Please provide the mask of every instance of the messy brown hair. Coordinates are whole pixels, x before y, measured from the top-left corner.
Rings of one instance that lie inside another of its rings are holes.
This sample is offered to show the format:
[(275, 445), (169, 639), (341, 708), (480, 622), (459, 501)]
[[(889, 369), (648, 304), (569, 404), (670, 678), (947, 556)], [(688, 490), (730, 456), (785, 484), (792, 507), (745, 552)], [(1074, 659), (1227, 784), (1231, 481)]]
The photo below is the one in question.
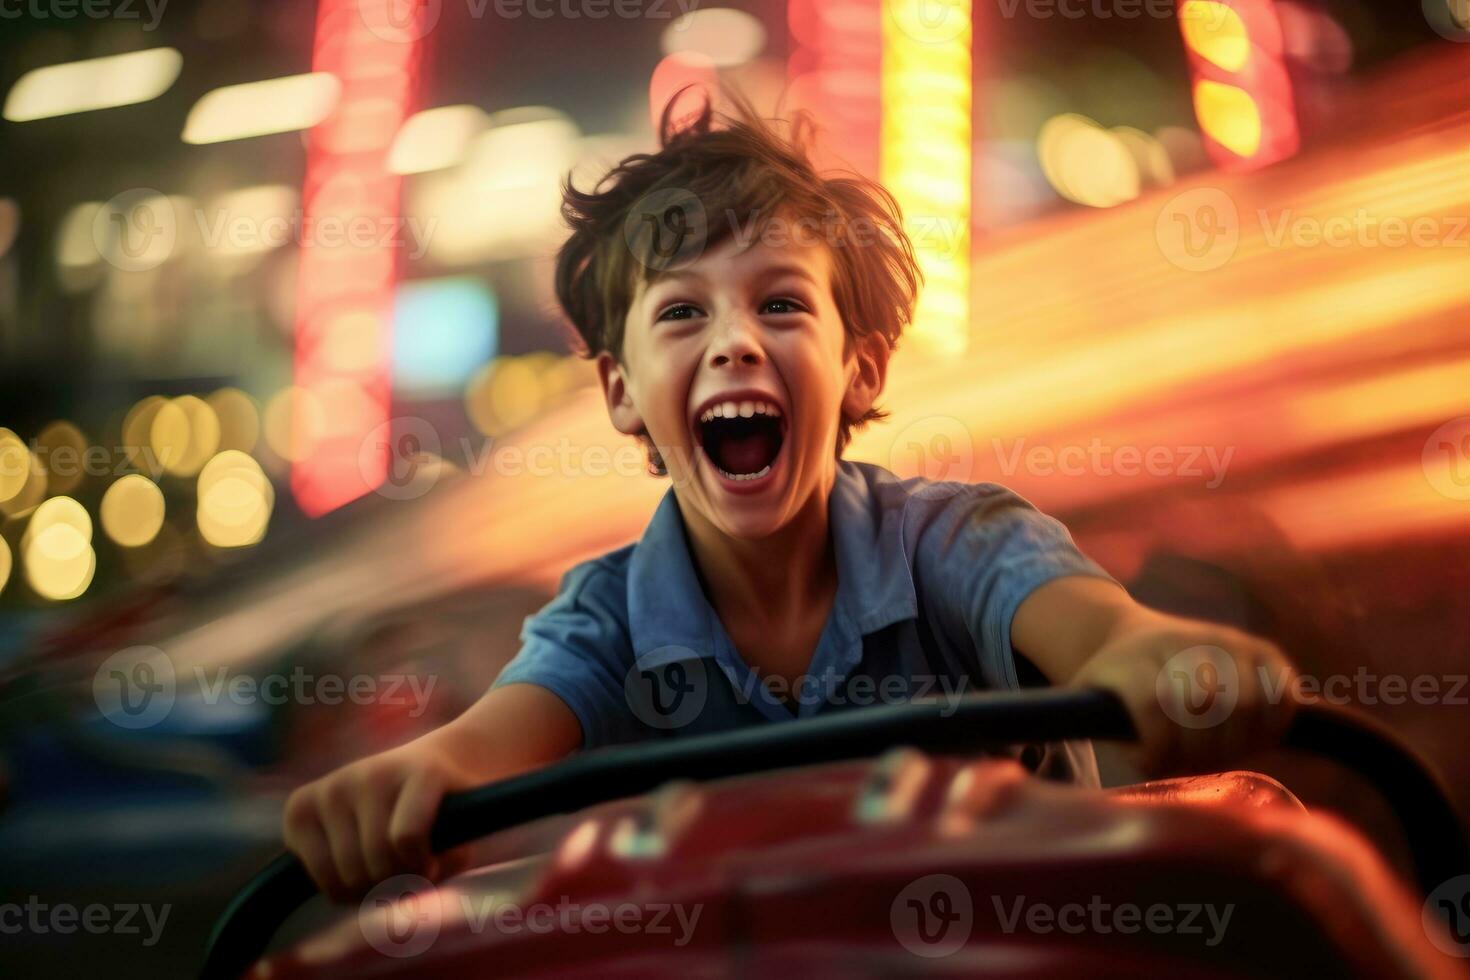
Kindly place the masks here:
[[(576, 353), (589, 359), (606, 350), (621, 362), (626, 318), (639, 285), (647, 285), (658, 273), (691, 263), (706, 249), (720, 244), (741, 228), (759, 237), (778, 215), (821, 224), (833, 263), (832, 292), (849, 341), (878, 333), (892, 351), (912, 317), (921, 276), (897, 201), (882, 185), (851, 171), (821, 176), (809, 157), (817, 129), (808, 113), (795, 113), (786, 136), (738, 94), (726, 95), (732, 108), (717, 115), (707, 97), (697, 111), (677, 117), (674, 111), (687, 89), (669, 101), (659, 124), (659, 152), (634, 154), (622, 160), (587, 192), (575, 188), (569, 175), (563, 183), (562, 215), (572, 231), (556, 257), (556, 296), (577, 335), (571, 339)], [(874, 407), (859, 418), (842, 418), (835, 452), (840, 456), (854, 428), (887, 416)], [(650, 462), (661, 471), (661, 462), (650, 446)]]

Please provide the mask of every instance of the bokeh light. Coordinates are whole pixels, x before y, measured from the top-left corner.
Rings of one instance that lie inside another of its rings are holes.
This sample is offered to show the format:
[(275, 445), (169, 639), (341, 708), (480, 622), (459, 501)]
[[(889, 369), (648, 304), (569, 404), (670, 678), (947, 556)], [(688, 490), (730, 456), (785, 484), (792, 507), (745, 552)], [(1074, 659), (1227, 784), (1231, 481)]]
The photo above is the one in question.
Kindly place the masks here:
[(27, 580), (37, 594), (49, 600), (62, 601), (73, 599), (84, 593), (92, 581), (96, 568), (96, 556), (91, 544), (93, 529), (91, 518), (79, 502), (69, 497), (60, 496), (48, 499), (36, 508), (21, 539)]
[(269, 399), (263, 414), (263, 428), (265, 443), (278, 457), (289, 462), (300, 460), (311, 452), (325, 426), (321, 405), (309, 390), (295, 386), (290, 386), (278, 392)]
[(221, 432), (218, 418), (209, 404), (196, 396), (185, 395), (159, 405), (149, 428), (149, 444), (157, 461), (170, 475), (191, 476), (197, 473), (207, 460), (218, 450)]
[(222, 548), (235, 548), (255, 544), (265, 536), (274, 505), (274, 489), (258, 463), (246, 453), (228, 450), (215, 456), (201, 469), (197, 483), (197, 522), (201, 536), (211, 545)]
[(318, 72), (222, 87), (209, 92), (200, 98), (189, 112), (182, 135), (183, 142), (193, 144), (209, 144), (310, 128), (322, 122), (336, 106), (341, 89), (339, 80), (330, 73)]
[(171, 87), (182, 70), (183, 59), (179, 52), (171, 48), (156, 48), (147, 50), (43, 67), (27, 72), (16, 81), (5, 100), (3, 117), (12, 122), (30, 121), (74, 113), (136, 104), (157, 98)]
[(54, 494), (69, 494), (79, 486), (85, 473), (85, 464), (89, 446), (87, 438), (75, 424), (65, 420), (58, 420), (49, 424), (36, 436), (37, 453), (47, 466), (48, 492)]
[(1134, 155), (1120, 136), (1103, 128), (1094, 121), (1078, 114), (1063, 114), (1046, 121), (1038, 137), (1037, 152), (1044, 175), (1060, 195), (1076, 203), (1099, 208), (1112, 207), (1138, 197), (1141, 185), (1139, 167)]
[(487, 436), (497, 436), (522, 425), (537, 415), (542, 406), (543, 390), (541, 377), (534, 365), (520, 358), (502, 357), (496, 359), (478, 371), (467, 387), (465, 402), (467, 415), (478, 431)]
[(689, 11), (676, 19), (663, 31), (661, 42), (664, 53), (669, 55), (693, 53), (706, 56), (715, 67), (728, 68), (744, 64), (760, 54), (766, 44), (766, 32), (760, 21), (749, 13), (729, 8), (707, 8)]
[(473, 140), (491, 124), (487, 114), (474, 105), (453, 105), (424, 110), (410, 117), (399, 130), (388, 156), (388, 170), (398, 174), (415, 174), (444, 169), (458, 165), (465, 159)]
[(259, 439), (261, 423), (259, 410), (254, 399), (238, 388), (224, 387), (210, 394), (206, 401), (218, 421), (219, 431), (218, 449), (223, 450), (238, 450), (249, 453), (253, 451)]
[[(5, 469), (3, 476), (7, 490), (13, 490), (9, 497), (0, 498), (0, 512), (11, 518), (23, 517), (39, 505), (46, 497), (48, 489), (47, 469), (37, 453), (25, 447), (24, 460), (14, 454), (13, 444), (0, 443), (0, 448), (11, 445), (4, 455)], [(13, 488), (18, 479), (20, 483), (19, 490)]]
[(17, 434), (7, 428), (0, 428), (0, 505), (14, 499), (26, 485), (31, 469), (30, 450)]
[(157, 537), (165, 518), (165, 499), (159, 487), (141, 474), (127, 474), (118, 479), (105, 491), (100, 504), (100, 519), (104, 531), (111, 540), (124, 547), (135, 548), (149, 544)]

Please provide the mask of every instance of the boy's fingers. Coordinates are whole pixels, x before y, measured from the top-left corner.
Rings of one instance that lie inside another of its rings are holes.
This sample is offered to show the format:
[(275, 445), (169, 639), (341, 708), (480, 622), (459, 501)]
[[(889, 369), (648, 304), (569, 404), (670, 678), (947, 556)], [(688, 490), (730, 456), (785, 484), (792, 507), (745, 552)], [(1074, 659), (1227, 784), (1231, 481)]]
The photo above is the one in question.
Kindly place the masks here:
[(329, 894), (335, 901), (349, 900), (367, 886), (367, 875), (358, 834), (357, 821), (351, 801), (345, 798), (346, 789), (329, 786), (324, 794), (323, 823), (341, 887)]
[(370, 878), (369, 884), (375, 884), (392, 876), (399, 866), (388, 838), (388, 830), (392, 800), (373, 794), (364, 798), (357, 808), (357, 826), (366, 870)]
[(340, 890), (336, 869), (325, 832), (317, 816), (304, 804), (298, 804), (295, 814), (288, 809), (286, 841), (289, 849), (295, 853), (320, 891), (327, 895)]
[(430, 833), (443, 793), (437, 778), (421, 771), (411, 775), (400, 791), (388, 823), (387, 838), (391, 849), (405, 867), (428, 869), (434, 858), (430, 845)]
[(1138, 740), (1133, 752), (1141, 770), (1150, 775), (1160, 772), (1169, 762), (1169, 750), (1174, 741), (1173, 725), (1161, 709), (1158, 694), (1155, 689), (1155, 672), (1151, 665), (1135, 661), (1125, 670), (1112, 669), (1086, 681), (1089, 686), (1100, 687), (1111, 691), (1120, 697), (1136, 729)]

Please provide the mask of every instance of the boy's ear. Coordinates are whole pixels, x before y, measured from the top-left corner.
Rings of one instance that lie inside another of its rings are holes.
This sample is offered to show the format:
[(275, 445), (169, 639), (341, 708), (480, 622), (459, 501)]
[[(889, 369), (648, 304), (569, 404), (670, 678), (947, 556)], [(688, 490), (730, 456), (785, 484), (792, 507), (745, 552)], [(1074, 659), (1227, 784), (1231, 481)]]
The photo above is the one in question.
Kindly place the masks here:
[(597, 354), (596, 361), (598, 373), (612, 424), (620, 432), (627, 435), (639, 435), (645, 432), (646, 428), (638, 411), (629, 397), (624, 369), (611, 353), (604, 351)]
[(885, 338), (878, 331), (873, 331), (864, 336), (851, 338), (849, 351), (848, 382), (842, 405), (843, 415), (850, 419), (859, 419), (872, 408), (883, 390), (891, 351)]

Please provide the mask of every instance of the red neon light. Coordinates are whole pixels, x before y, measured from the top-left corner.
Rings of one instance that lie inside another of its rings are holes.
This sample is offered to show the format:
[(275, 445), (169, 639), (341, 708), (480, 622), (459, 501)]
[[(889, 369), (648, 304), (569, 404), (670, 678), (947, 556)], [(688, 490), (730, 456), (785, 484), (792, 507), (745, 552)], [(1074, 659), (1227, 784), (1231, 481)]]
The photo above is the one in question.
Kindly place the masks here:
[(880, 154), (882, 64), (882, 12), (880, 0), (789, 0), (788, 22), (793, 42), (788, 68), (792, 106), (810, 110), (822, 128), (823, 137), (814, 154), (819, 168), (848, 167), (872, 178), (878, 178)]
[[(291, 489), (302, 511), (315, 517), (372, 491), (387, 475), (388, 445), (364, 448), (372, 433), (389, 419), (391, 404), (391, 305), (396, 272), (397, 227), (401, 179), (387, 171), (386, 158), (393, 138), (410, 109), (431, 12), (428, 4), (414, 0), (319, 0), (312, 70), (334, 74), (341, 84), (340, 98), (331, 115), (311, 131), (302, 199), (306, 222), (301, 251), (296, 304), (294, 381), (313, 404), (298, 404), (293, 425), (314, 435), (306, 452), (292, 464)], [(324, 423), (313, 431), (310, 419)]]
[(1249, 47), (1244, 64), (1233, 72), (1209, 60), (1189, 43), (1185, 45), (1190, 67), (1192, 91), (1197, 92), (1201, 81), (1215, 82), (1240, 89), (1250, 96), (1260, 116), (1260, 142), (1254, 152), (1244, 157), (1218, 141), (1201, 119), (1201, 133), (1206, 150), (1217, 165), (1226, 170), (1243, 171), (1258, 169), (1294, 155), (1299, 147), (1299, 129), (1293, 86), (1286, 67), (1283, 34), (1274, 0), (1215, 0), (1214, 4), (1195, 1), (1180, 7), (1181, 28), (1188, 39), (1188, 17), (1210, 22), (1219, 18), (1216, 6), (1226, 7), (1241, 19)]

